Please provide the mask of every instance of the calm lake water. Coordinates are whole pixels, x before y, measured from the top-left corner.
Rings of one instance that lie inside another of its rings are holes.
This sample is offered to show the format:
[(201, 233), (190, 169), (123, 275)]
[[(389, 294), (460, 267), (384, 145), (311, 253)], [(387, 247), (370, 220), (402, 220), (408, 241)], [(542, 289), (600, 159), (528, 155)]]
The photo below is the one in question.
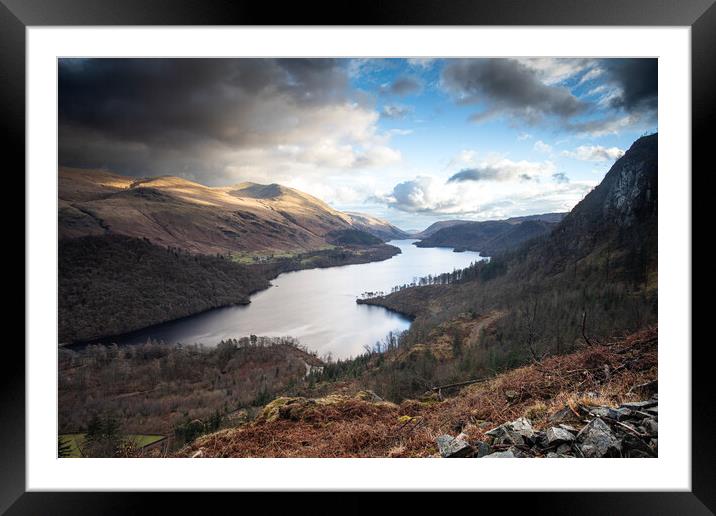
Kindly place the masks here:
[(217, 345), (222, 339), (238, 338), (252, 334), (263, 336), (290, 336), (298, 338), (303, 345), (321, 355), (330, 352), (334, 358), (345, 358), (362, 353), (365, 345), (372, 345), (383, 338), (391, 331), (404, 331), (410, 326), (410, 320), (383, 308), (357, 304), (355, 300), (365, 291), (389, 291), (394, 286), (412, 282), (416, 278), (466, 267), (471, 263), (482, 259), (478, 253), (470, 252), (455, 253), (451, 249), (419, 248), (411, 244), (416, 240), (396, 240), (389, 243), (400, 248), (403, 252), (386, 261), (337, 267), (297, 271), (282, 274), (272, 281), (273, 286), (252, 296), (250, 305), (215, 309), (198, 315), (149, 328), (115, 339), (118, 344), (143, 343), (149, 338), (171, 343)]

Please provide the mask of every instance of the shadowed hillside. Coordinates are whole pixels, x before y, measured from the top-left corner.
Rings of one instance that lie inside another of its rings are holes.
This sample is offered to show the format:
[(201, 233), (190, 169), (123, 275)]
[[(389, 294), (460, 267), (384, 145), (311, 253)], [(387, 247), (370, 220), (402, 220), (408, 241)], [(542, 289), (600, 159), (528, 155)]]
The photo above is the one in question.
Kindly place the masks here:
[(533, 238), (548, 234), (557, 224), (538, 220), (526, 220), (520, 222), (512, 223), (504, 221), (469, 222), (453, 225), (439, 229), (426, 238), (416, 243), (417, 247), (453, 247), (459, 250), (469, 250), (479, 252), (484, 256), (493, 256), (515, 248), (524, 242)]

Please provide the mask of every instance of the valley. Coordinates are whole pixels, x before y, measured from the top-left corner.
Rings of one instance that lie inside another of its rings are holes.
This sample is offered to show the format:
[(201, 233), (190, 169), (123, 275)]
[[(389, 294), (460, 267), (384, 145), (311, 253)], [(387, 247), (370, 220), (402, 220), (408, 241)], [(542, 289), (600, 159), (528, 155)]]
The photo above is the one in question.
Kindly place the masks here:
[[(494, 438), (496, 427), (526, 416), (538, 433), (550, 430), (553, 414), (571, 409), (577, 442), (561, 455), (580, 454), (597, 415), (649, 397), (657, 377), (657, 134), (639, 138), (610, 169), (602, 181), (568, 213), (512, 220), (444, 224), (414, 244), (411, 240), (389, 241), (392, 226), (346, 214), (280, 185), (246, 184), (226, 189), (190, 186), (172, 179), (133, 183), (102, 173), (98, 182), (76, 173), (61, 204), (60, 295), (61, 332), (70, 342), (111, 329), (113, 335), (221, 307), (244, 304), (278, 275), (277, 285), (256, 295), (256, 309), (279, 318), (251, 329), (249, 317), (241, 325), (221, 327), (217, 312), (207, 312), (206, 324), (220, 336), (214, 347), (192, 346), (201, 338), (176, 338), (187, 345), (177, 347), (152, 341), (134, 346), (94, 346), (61, 350), (61, 433), (81, 434), (95, 413), (120, 414), (122, 431), (128, 435), (168, 434), (167, 447), (151, 456), (213, 457), (268, 456), (441, 456), (441, 446), (434, 437), (457, 435), (473, 449), (486, 442), (492, 452), (544, 456), (558, 448), (531, 443), (529, 449)], [(644, 427), (642, 442), (632, 442), (614, 429), (621, 456), (655, 456), (656, 433)], [(321, 320), (307, 311), (324, 316), (353, 343), (348, 354), (331, 353), (332, 336), (301, 329)], [(356, 317), (374, 307), (403, 319), (396, 331)], [(259, 219), (256, 224), (239, 223), (228, 214), (237, 206)], [(357, 337), (371, 327), (386, 331), (382, 339), (364, 344)], [(411, 256), (431, 256), (413, 269), (403, 266)], [(369, 281), (379, 266), (389, 272), (378, 283)], [(224, 308), (233, 319), (246, 307)], [(98, 392), (91, 403), (83, 402), (86, 392)], [(344, 290), (341, 282), (351, 277), (351, 288)], [(273, 448), (276, 437), (288, 444)], [(613, 447), (600, 456), (617, 453)]]

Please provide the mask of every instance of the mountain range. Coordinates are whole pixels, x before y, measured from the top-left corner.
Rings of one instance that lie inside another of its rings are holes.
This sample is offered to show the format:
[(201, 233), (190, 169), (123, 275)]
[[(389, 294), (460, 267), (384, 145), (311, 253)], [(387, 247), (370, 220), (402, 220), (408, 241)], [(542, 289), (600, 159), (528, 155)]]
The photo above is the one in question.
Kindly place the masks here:
[(366, 232), (383, 240), (405, 238), (406, 234), (387, 222), (368, 215), (341, 212), (311, 195), (277, 184), (265, 185), (247, 182), (225, 187), (209, 187), (182, 178), (170, 176), (140, 179), (116, 175), (105, 171), (76, 169), (63, 167), (59, 171), (59, 239), (96, 235), (115, 234), (145, 239), (157, 245), (177, 248), (200, 254), (218, 254), (253, 251), (306, 251), (325, 248), (329, 243), (326, 237), (331, 232), (352, 229)]

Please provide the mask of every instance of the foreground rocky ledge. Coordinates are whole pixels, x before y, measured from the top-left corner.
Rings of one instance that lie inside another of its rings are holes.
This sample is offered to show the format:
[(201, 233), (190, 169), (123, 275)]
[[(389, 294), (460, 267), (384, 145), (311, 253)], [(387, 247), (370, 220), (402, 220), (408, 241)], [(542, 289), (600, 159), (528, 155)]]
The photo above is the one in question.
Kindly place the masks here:
[(626, 403), (618, 407), (578, 405), (575, 409), (568, 405), (548, 418), (550, 425), (543, 431), (536, 431), (529, 420), (523, 417), (499, 426), (487, 432), (488, 439), (484, 441), (471, 440), (464, 433), (455, 437), (442, 435), (435, 439), (440, 455), (446, 458), (468, 457), (483, 458), (528, 458), (535, 457), (558, 458), (592, 458), (615, 457), (648, 458), (658, 456), (658, 400), (656, 393), (652, 399)]

